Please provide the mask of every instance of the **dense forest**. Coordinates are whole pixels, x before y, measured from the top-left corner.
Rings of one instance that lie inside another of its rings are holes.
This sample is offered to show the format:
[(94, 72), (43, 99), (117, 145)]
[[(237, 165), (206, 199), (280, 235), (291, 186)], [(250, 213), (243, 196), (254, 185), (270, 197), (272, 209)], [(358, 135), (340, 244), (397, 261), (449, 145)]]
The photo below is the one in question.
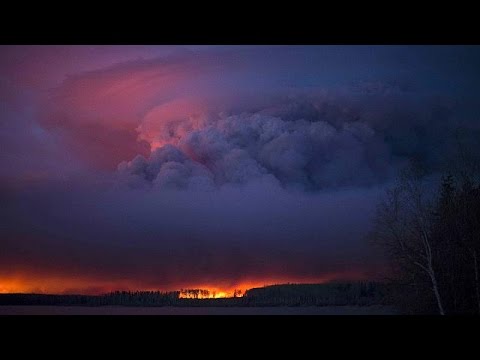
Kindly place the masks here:
[(480, 314), (480, 170), (479, 161), (463, 155), (459, 157), (455, 165), (445, 172), (439, 183), (429, 179), (421, 163), (413, 162), (401, 173), (396, 184), (390, 188), (379, 206), (373, 233), (373, 240), (384, 248), (391, 264), (390, 295), (396, 306), (405, 313), (420, 314)]
[[(247, 290), (243, 296), (239, 296), (227, 298), (180, 298), (180, 291), (167, 292), (153, 291), (137, 291), (133, 292), (119, 291), (102, 295), (60, 295), (38, 294), (0, 294), (0, 305), (49, 305), (72, 306), (311, 306), (356, 305), (360, 306), (385, 304), (386, 286), (380, 283), (368, 282), (355, 283), (303, 284), (293, 284), (275, 285)], [(200, 293), (198, 289), (181, 291), (188, 293)]]

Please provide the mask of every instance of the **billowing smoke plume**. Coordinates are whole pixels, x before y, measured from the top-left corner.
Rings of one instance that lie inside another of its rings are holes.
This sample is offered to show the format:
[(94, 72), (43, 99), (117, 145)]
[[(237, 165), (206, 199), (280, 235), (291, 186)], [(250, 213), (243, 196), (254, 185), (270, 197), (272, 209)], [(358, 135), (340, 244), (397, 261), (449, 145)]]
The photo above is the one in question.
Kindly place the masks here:
[(129, 162), (122, 162), (119, 167), (122, 178), (133, 186), (185, 188), (210, 188), (227, 184), (243, 184), (260, 179), (281, 184), (285, 187), (306, 190), (316, 190), (331, 188), (374, 185), (384, 182), (391, 171), (391, 165), (388, 161), (391, 155), (381, 136), (365, 122), (347, 119), (343, 121), (333, 119), (340, 123), (336, 126), (327, 117), (315, 120), (296, 117), (292, 120), (285, 120), (295, 114), (286, 114), (282, 117), (263, 114), (261, 111), (253, 114), (224, 115), (199, 126), (183, 119), (175, 123), (168, 123), (168, 129), (162, 129), (155, 135), (150, 135), (153, 144), (159, 144), (147, 158), (140, 155)]

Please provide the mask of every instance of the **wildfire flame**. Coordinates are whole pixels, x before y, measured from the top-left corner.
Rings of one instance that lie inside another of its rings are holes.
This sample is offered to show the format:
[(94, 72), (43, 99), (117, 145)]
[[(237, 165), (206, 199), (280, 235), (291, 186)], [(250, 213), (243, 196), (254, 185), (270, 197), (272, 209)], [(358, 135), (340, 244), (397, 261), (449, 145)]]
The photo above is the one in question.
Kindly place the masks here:
[(194, 299), (206, 299), (221, 298), (244, 297), (245, 291), (235, 289), (232, 293), (232, 291), (204, 290), (206, 289), (182, 289), (179, 293), (179, 298)]

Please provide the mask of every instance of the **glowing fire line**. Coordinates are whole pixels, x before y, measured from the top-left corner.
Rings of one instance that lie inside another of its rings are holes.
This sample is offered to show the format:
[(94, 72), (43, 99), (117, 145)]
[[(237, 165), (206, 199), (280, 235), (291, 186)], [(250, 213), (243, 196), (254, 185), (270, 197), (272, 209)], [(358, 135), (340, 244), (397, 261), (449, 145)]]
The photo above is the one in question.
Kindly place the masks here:
[(243, 297), (246, 291), (239, 290), (235, 290), (232, 292), (220, 291), (200, 289), (182, 289), (179, 293), (179, 298), (192, 299), (205, 299), (222, 298)]

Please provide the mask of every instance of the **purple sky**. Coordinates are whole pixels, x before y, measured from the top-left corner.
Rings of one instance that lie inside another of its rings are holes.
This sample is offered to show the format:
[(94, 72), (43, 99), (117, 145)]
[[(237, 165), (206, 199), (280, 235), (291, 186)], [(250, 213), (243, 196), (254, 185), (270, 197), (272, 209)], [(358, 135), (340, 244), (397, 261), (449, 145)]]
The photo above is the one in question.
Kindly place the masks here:
[(478, 152), (480, 89), (480, 48), (455, 46), (7, 46), (0, 46), (0, 104), (2, 111), (0, 126), (0, 213), (3, 223), (0, 229), (0, 292), (16, 291), (99, 292), (115, 289), (172, 289), (189, 286), (228, 288), (276, 282), (382, 278), (383, 260), (366, 239), (375, 207), (384, 190), (411, 156), (422, 158), (432, 174), (438, 173), (449, 159), (456, 130), (464, 131), (473, 151)]

